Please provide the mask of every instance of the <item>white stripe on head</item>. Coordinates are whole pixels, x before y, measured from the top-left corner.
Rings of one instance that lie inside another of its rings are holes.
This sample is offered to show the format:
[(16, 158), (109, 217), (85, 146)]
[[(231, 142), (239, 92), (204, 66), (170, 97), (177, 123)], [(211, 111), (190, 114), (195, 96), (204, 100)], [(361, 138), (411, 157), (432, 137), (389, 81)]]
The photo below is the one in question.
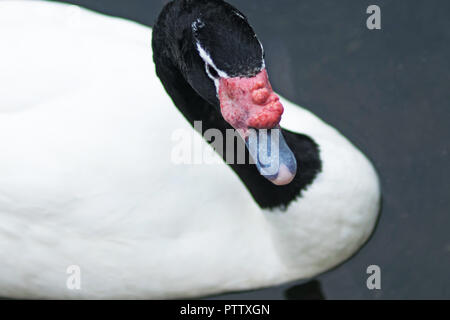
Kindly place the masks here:
[[(219, 79), (216, 79), (210, 72), (208, 68), (208, 66), (214, 69), (221, 78), (230, 78), (227, 73), (217, 68), (216, 64), (213, 61), (210, 54), (204, 49), (198, 41), (197, 40), (196, 45), (197, 49), (201, 58), (202, 58), (205, 63), (205, 70), (209, 78), (214, 81), (216, 87), (216, 91), (218, 94), (219, 88)], [(204, 22), (199, 18), (191, 24), (194, 33), (205, 26)]]
[(214, 81), (216, 88), (217, 94), (219, 90), (219, 80), (212, 76), (208, 69), (208, 65), (209, 66), (214, 69), (221, 78), (230, 78), (227, 73), (217, 68), (211, 57), (208, 52), (204, 49), (202, 47), (198, 41), (197, 44), (197, 49), (201, 58), (202, 58), (205, 63), (205, 70), (208, 76)]
[(193, 22), (191, 26), (194, 32), (196, 32), (199, 28), (203, 28), (204, 26), (204, 24), (201, 19), (198, 18), (197, 20)]
[(246, 20), (246, 19), (242, 14), (237, 11), (233, 12), (239, 17), (244, 20)]
[(199, 52), (200, 56), (205, 62), (206, 63), (213, 67), (219, 75), (220, 77), (225, 78), (230, 78), (227, 73), (217, 68), (217, 67), (209, 54), (206, 50), (202, 48), (199, 42), (197, 42), (197, 49)]
[[(227, 79), (231, 78), (227, 73), (217, 67), (212, 58), (210, 54), (201, 46), (200, 42), (196, 41), (196, 46), (200, 56), (205, 63), (205, 70), (209, 78), (214, 81), (215, 87), (218, 95), (219, 89), (219, 79), (218, 79), (211, 75), (210, 71), (208, 70), (208, 66), (212, 68), (216, 71), (220, 78), (224, 78)], [(205, 25), (203, 21), (199, 18), (192, 23), (192, 29), (194, 33), (198, 31), (199, 28), (203, 28)], [(262, 51), (262, 63), (261, 70), (265, 69), (264, 49), (262, 44), (259, 40), (255, 33), (255, 37), (259, 43)], [(245, 20), (245, 17), (240, 14), (239, 12), (235, 12), (238, 16)]]
[(262, 52), (262, 63), (261, 70), (264, 70), (266, 68), (264, 54), (264, 48), (262, 44), (259, 40), (257, 36), (256, 37), (256, 33), (255, 36), (257, 39), (260, 45)]

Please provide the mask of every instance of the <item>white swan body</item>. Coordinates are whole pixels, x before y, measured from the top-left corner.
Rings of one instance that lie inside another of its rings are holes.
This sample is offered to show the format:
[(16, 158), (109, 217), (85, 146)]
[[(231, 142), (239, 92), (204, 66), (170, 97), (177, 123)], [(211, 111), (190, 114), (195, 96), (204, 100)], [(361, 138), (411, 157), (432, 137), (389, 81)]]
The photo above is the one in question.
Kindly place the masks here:
[[(304, 109), (285, 100), (282, 127), (311, 136), (320, 147), (323, 169), (311, 186), (285, 211), (266, 212), (259, 208), (234, 172), (226, 165), (176, 165), (171, 161), (172, 133), (181, 128), (194, 132), (175, 107), (155, 75), (151, 49), (151, 29), (128, 21), (104, 16), (73, 6), (40, 2), (1, 2), (0, 6), (0, 185), (0, 296), (20, 298), (162, 298), (193, 297), (223, 292), (264, 287), (316, 275), (340, 263), (352, 255), (369, 237), (375, 224), (379, 208), (379, 187), (377, 175), (366, 157), (334, 129)], [(69, 290), (67, 268), (73, 264), (81, 268), (81, 290)], [(197, 143), (206, 145), (198, 134), (193, 135)]]

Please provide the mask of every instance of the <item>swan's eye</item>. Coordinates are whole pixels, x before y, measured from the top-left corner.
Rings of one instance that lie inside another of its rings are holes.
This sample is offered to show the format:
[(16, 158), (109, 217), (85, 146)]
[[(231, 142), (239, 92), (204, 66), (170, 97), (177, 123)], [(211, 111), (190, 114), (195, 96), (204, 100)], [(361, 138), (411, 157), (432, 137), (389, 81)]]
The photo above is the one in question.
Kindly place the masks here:
[(206, 67), (206, 69), (209, 75), (215, 79), (218, 79), (219, 77), (219, 75), (215, 68), (213, 67), (209, 64), (207, 64)]

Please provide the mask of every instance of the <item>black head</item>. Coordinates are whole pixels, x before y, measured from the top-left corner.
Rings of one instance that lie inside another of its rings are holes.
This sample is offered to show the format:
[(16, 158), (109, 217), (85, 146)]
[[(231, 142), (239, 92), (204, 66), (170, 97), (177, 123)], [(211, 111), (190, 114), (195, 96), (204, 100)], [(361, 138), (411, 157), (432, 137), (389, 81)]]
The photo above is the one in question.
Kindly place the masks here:
[[(153, 35), (154, 56), (157, 73), (177, 106), (190, 121), (202, 120), (204, 125), (224, 128), (223, 123), (226, 122), (238, 131), (251, 154), (252, 159), (256, 159), (256, 166), (262, 175), (277, 185), (289, 184), (295, 177), (297, 165), (294, 155), (282, 137), (278, 126), (284, 109), (278, 97), (273, 91), (265, 68), (263, 48), (244, 15), (235, 8), (221, 0), (175, 0), (164, 8), (154, 28)], [(264, 144), (259, 141), (267, 141), (278, 145), (277, 156), (264, 157)], [(222, 114), (212, 112), (201, 100), (206, 101)], [(268, 158), (264, 165), (260, 160)]]
[(235, 8), (222, 0), (175, 0), (166, 5), (159, 17), (153, 32), (153, 44), (154, 54), (160, 54), (154, 59), (164, 59), (171, 62), (182, 74), (185, 79), (197, 93), (214, 106), (219, 107), (219, 102), (217, 96), (219, 78), (253, 77), (265, 67), (263, 48), (254, 31), (243, 14)]
[[(269, 174), (260, 162), (253, 164), (230, 164), (262, 207), (273, 207), (286, 205), (298, 195), (301, 189), (312, 181), (307, 173), (311, 171), (311, 178), (315, 176), (320, 165), (316, 157), (310, 161), (302, 155), (306, 153), (293, 153), (288, 146), (298, 147), (303, 140), (296, 141), (296, 135), (286, 135), (286, 142), (282, 137), (282, 130), (277, 129), (284, 109), (270, 84), (264, 61), (264, 51), (252, 28), (244, 15), (232, 6), (221, 0), (175, 0), (166, 5), (153, 28), (153, 50), (156, 72), (177, 107), (191, 124), (201, 120), (203, 133), (208, 129), (219, 129), (227, 140), (226, 130), (233, 128), (237, 130), (247, 148), (245, 159), (251, 153), (252, 159), (261, 159), (259, 147), (259, 137), (266, 138), (260, 141), (279, 141), (278, 157), (273, 157), (276, 171)], [(295, 176), (296, 164), (299, 160), (305, 169), (312, 162), (311, 170), (304, 170), (300, 175)], [(308, 149), (312, 150), (312, 154), (317, 155), (317, 147), (308, 141)], [(228, 159), (226, 147), (221, 155), (224, 159)], [(250, 131), (258, 131), (256, 135), (249, 134)]]
[(262, 46), (257, 37), (254, 31), (243, 14), (231, 6), (221, 1), (216, 2), (221, 4), (214, 7), (210, 10), (203, 12), (199, 16), (192, 24), (192, 28), (195, 41), (199, 51), (204, 61), (215, 65), (209, 67), (220, 71), (230, 77), (253, 77), (264, 68), (264, 54)]

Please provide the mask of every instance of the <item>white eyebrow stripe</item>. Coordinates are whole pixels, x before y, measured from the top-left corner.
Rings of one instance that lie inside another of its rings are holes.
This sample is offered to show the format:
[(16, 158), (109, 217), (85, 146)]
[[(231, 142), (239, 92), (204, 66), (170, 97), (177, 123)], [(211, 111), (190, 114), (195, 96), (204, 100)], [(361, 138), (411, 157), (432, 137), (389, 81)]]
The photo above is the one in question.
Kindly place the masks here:
[[(201, 58), (208, 64), (215, 69), (215, 70), (221, 78), (231, 78), (227, 73), (217, 68), (210, 55), (207, 51), (203, 49), (198, 41), (196, 41), (196, 46)], [(205, 25), (203, 21), (198, 17), (191, 25), (193, 32), (197, 32), (199, 28), (203, 28)], [(266, 69), (266, 65), (264, 57), (264, 48), (262, 44), (258, 38), (256, 34), (254, 34), (254, 38), (255, 37), (259, 43), (262, 51), (262, 54), (261, 61), (262, 59), (261, 70)], [(211, 79), (216, 83), (217, 91), (218, 91), (217, 79), (212, 76), (208, 70), (207, 66), (205, 66), (206, 72)], [(233, 11), (236, 15), (245, 20), (247, 19), (241, 14), (237, 11)]]
[(259, 40), (256, 35), (255, 36), (257, 39), (260, 45), (262, 52), (262, 63), (261, 70), (265, 69), (266, 67), (264, 56), (264, 48), (262, 44)]
[(244, 20), (246, 20), (246, 18), (240, 13), (236, 11), (234, 13), (239, 17)]
[[(196, 46), (200, 56), (205, 63), (205, 71), (208, 76), (214, 82), (216, 89), (216, 93), (218, 97), (219, 93), (220, 85), (220, 80), (212, 76), (208, 69), (208, 65), (212, 67), (216, 71), (220, 78), (224, 78), (227, 79), (231, 78), (227, 73), (219, 69), (215, 64), (210, 55), (201, 45), (198, 40), (196, 42)], [(262, 51), (262, 61), (261, 70), (265, 69), (266, 67), (264, 56), (264, 49), (262, 44), (259, 40), (255, 33), (255, 37), (259, 43)], [(197, 30), (197, 22), (204, 23), (199, 19), (191, 25), (194, 30)]]
[(213, 61), (211, 57), (201, 46), (199, 42), (196, 43), (197, 49), (199, 53), (201, 58), (204, 60), (205, 64), (205, 70), (209, 78), (214, 81), (215, 86), (217, 95), (219, 94), (220, 81), (216, 78), (211, 75), (209, 71), (207, 66), (209, 65), (215, 69), (215, 70), (221, 78), (230, 78), (227, 73), (217, 68)]
[(203, 28), (204, 26), (204, 25), (203, 21), (199, 18), (191, 24), (191, 26), (194, 32), (197, 32), (199, 28)]
[(205, 62), (206, 63), (210, 65), (216, 70), (220, 77), (225, 78), (230, 78), (227, 73), (217, 68), (211, 57), (201, 46), (199, 42), (197, 42), (197, 49), (199, 52), (200, 56)]
[(208, 76), (211, 80), (213, 80), (214, 83), (216, 88), (216, 94), (218, 98), (219, 95), (220, 81), (212, 76), (208, 70), (208, 69), (205, 65), (205, 70)]

